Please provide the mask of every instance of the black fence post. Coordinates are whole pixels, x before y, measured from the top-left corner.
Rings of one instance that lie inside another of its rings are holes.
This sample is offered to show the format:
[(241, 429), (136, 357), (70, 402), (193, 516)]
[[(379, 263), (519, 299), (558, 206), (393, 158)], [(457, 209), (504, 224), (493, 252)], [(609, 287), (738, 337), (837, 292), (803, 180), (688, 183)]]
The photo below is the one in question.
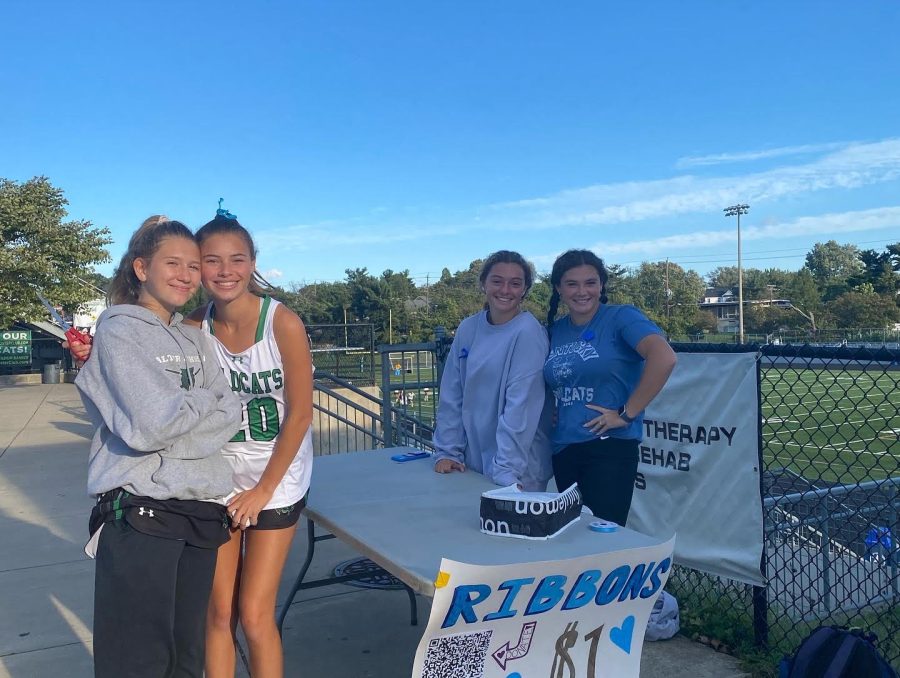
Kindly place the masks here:
[[(758, 442), (758, 468), (760, 483), (760, 500), (762, 504), (763, 530), (763, 547), (760, 560), (760, 571), (763, 578), (767, 579), (766, 530), (766, 525), (768, 518), (764, 504), (765, 491), (763, 479), (765, 470), (763, 456), (763, 436), (762, 432), (763, 402), (761, 368), (761, 355), (758, 353), (756, 363), (756, 375), (757, 397), (759, 405), (759, 416), (757, 424)], [(765, 649), (768, 645), (769, 636), (768, 615), (768, 591), (767, 586), (754, 586), (752, 592), (754, 640), (757, 647)]]
[(379, 346), (378, 350), (381, 357), (381, 371), (382, 381), (381, 385), (382, 401), (382, 424), (385, 447), (392, 447), (394, 443), (391, 392), (391, 370), (392, 368), (389, 355), (389, 346)]

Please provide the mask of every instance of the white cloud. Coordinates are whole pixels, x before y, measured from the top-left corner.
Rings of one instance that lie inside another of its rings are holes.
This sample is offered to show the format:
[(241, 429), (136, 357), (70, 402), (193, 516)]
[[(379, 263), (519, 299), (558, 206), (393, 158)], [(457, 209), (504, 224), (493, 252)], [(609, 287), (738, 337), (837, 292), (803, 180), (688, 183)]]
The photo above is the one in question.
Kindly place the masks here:
[[(451, 236), (482, 239), (492, 235), (507, 238), (512, 231), (526, 239), (525, 231), (592, 228), (675, 217), (687, 214), (720, 214), (723, 207), (736, 202), (749, 202), (752, 206), (814, 192), (846, 190), (900, 179), (900, 137), (868, 143), (839, 143), (788, 147), (736, 154), (723, 154), (719, 157), (779, 156), (828, 151), (814, 160), (751, 173), (708, 177), (687, 174), (663, 179), (590, 185), (539, 197), (472, 208), (451, 215), (423, 206), (412, 215), (408, 209), (385, 211), (379, 206), (366, 216), (301, 224), (256, 233), (263, 252), (319, 251), (336, 248), (391, 246), (424, 239), (430, 244)], [(731, 236), (726, 229), (672, 237), (670, 247), (705, 246)], [(621, 245), (624, 251), (640, 251), (637, 245)], [(658, 243), (670, 242), (665, 238), (647, 242)]]
[(261, 274), (264, 278), (269, 280), (282, 278), (284, 274), (282, 271), (276, 268), (273, 268), (268, 270), (261, 272)]
[(702, 177), (687, 175), (662, 180), (602, 184), (564, 191), (544, 197), (494, 205), (487, 208), (486, 220), (500, 229), (549, 229), (567, 227), (610, 225), (696, 212), (715, 212), (734, 202), (743, 201), (752, 204), (823, 190), (848, 189), (900, 179), (900, 139), (889, 139), (874, 143), (849, 145), (812, 162), (743, 175), (723, 177)]
[[(825, 236), (872, 230), (892, 228), (900, 233), (900, 205), (866, 210), (824, 214), (816, 216), (807, 216), (783, 223), (769, 223), (763, 226), (743, 225), (741, 229), (742, 241), (776, 240), (808, 235)], [(736, 230), (733, 225), (728, 229), (699, 231), (657, 238), (618, 243), (603, 242), (595, 244), (595, 248), (607, 255), (633, 254), (638, 253), (650, 255), (681, 249), (707, 249), (721, 244), (736, 243)]]
[[(744, 222), (741, 229), (743, 242), (780, 240), (811, 235), (819, 237), (834, 236), (871, 230), (890, 229), (894, 232), (900, 231), (900, 205), (879, 208), (803, 217), (782, 223), (766, 217), (764, 225), (757, 226)], [(627, 256), (648, 260), (661, 259), (678, 250), (689, 250), (693, 253), (708, 252), (721, 245), (736, 246), (736, 230), (733, 223), (730, 227), (717, 230), (703, 230), (651, 239), (645, 239), (614, 243), (604, 240), (587, 247), (611, 261), (612, 257)], [(548, 272), (556, 258), (563, 250), (549, 254), (533, 254), (526, 256), (535, 266), (538, 271)]]
[(286, 227), (281, 229), (261, 231), (254, 235), (261, 244), (261, 249), (268, 252), (283, 251), (305, 251), (330, 247), (342, 247), (382, 245), (455, 234), (461, 229), (457, 226), (443, 226), (435, 228), (416, 226), (405, 226), (394, 224), (381, 224), (366, 220), (353, 219), (344, 221), (330, 221), (312, 225), (308, 224)]
[(840, 149), (856, 142), (830, 142), (832, 143), (812, 144), (780, 147), (750, 151), (715, 154), (699, 156), (689, 156), (681, 158), (675, 164), (676, 168), (683, 169), (691, 167), (716, 165), (720, 164), (751, 161), (796, 155), (820, 153)]

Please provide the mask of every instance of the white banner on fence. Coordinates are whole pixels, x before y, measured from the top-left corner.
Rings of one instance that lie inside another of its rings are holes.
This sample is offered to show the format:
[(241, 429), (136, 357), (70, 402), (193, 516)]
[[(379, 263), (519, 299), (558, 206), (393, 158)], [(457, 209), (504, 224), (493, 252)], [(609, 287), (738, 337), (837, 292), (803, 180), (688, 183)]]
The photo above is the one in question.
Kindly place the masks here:
[(675, 563), (751, 584), (765, 585), (759, 566), (763, 545), (763, 523), (758, 455), (759, 401), (756, 380), (756, 353), (718, 354), (679, 353), (677, 366), (665, 387), (645, 412), (643, 441), (640, 445), (638, 475), (628, 526), (636, 531), (664, 538), (676, 532)]
[(443, 678), (447, 676), (498, 678), (537, 676), (568, 676), (638, 678), (645, 629), (652, 607), (670, 573), (673, 539), (656, 546), (611, 552), (567, 560), (500, 566), (477, 566), (444, 559), (441, 563), (428, 625), (418, 647), (412, 674), (412, 678)]

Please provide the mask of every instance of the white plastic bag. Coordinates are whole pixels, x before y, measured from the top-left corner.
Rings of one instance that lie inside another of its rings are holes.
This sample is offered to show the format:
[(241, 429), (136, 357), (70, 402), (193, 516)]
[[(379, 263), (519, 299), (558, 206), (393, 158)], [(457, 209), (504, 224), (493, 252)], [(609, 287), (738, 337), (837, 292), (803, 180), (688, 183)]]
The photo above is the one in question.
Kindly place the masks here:
[(668, 639), (677, 634), (680, 628), (680, 619), (677, 599), (663, 590), (654, 605), (649, 618), (644, 640), (652, 641)]

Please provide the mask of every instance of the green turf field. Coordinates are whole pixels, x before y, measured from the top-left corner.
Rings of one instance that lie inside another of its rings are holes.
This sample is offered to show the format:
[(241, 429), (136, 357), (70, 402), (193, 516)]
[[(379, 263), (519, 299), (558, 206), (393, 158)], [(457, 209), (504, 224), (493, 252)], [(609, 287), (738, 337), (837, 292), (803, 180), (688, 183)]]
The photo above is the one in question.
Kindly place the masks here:
[(762, 378), (763, 455), (766, 469), (786, 467), (812, 481), (817, 478), (830, 482), (851, 483), (900, 475), (900, 371), (804, 369), (764, 368)]

